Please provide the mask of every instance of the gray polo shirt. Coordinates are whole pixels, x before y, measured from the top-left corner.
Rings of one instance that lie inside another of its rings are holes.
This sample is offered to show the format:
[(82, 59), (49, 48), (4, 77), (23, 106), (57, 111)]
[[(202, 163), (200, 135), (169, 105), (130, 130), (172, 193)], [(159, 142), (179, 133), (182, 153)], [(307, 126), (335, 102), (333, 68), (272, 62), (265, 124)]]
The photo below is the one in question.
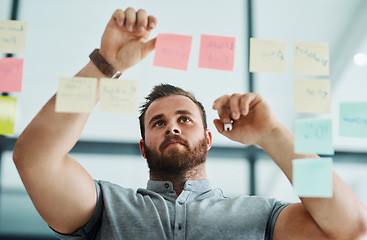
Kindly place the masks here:
[(220, 189), (211, 189), (209, 181), (205, 180), (194, 181), (190, 180), (185, 183), (182, 193), (178, 197), (173, 188), (172, 182), (154, 181), (149, 180), (146, 189), (131, 190), (105, 181), (95, 181), (98, 196), (96, 209), (90, 221), (83, 227), (71, 235), (55, 234), (61, 239), (149, 239), (154, 240), (173, 239), (177, 240), (232, 239), (272, 239), (273, 231), (276, 220), (280, 212), (287, 204), (273, 199), (251, 196), (242, 196), (234, 198), (226, 198)]

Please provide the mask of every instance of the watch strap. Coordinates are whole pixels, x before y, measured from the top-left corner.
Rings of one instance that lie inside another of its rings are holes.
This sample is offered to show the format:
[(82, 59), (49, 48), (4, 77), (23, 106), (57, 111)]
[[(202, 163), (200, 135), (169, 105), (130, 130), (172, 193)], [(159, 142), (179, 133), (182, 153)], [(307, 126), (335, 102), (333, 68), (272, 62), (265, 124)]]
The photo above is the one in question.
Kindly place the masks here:
[(89, 56), (89, 57), (91, 60), (100, 71), (105, 75), (110, 78), (119, 78), (122, 74), (121, 72), (116, 69), (110, 64), (106, 61), (104, 57), (100, 54), (99, 49), (95, 49)]

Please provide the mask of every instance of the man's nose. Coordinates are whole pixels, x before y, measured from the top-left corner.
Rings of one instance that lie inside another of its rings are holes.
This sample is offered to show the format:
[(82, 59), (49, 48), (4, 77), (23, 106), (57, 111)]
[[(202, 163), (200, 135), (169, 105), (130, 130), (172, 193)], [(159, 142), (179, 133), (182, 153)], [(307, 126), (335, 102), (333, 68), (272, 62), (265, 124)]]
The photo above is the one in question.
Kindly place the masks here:
[(176, 125), (174, 124), (170, 124), (169, 126), (168, 124), (166, 131), (166, 135), (173, 134), (181, 134), (181, 132), (180, 128)]

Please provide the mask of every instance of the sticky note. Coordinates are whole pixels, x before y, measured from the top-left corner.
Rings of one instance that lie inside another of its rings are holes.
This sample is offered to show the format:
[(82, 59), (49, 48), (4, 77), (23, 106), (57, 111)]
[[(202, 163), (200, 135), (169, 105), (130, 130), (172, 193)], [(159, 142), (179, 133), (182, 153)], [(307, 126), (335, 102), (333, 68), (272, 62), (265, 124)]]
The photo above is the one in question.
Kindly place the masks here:
[(330, 113), (330, 104), (331, 100), (330, 93), (330, 80), (326, 79), (294, 79), (294, 94), (295, 108), (296, 112), (317, 113)]
[(314, 75), (329, 76), (329, 65), (330, 67), (329, 58), (329, 47), (327, 43), (322, 43), (300, 42), (293, 42), (293, 73), (303, 75)]
[(0, 21), (0, 52), (11, 53), (23, 53), (25, 49), (26, 42), (27, 22), (26, 22), (10, 20), (8, 21)]
[(344, 102), (340, 103), (339, 126), (340, 136), (352, 137), (356, 137), (367, 138), (367, 102)]
[(55, 111), (58, 112), (79, 113), (83, 113), (92, 112), (94, 108), (96, 102), (97, 80), (96, 78), (75, 77), (71, 78), (61, 77), (59, 81), (58, 91), (56, 97), (56, 102)]
[(299, 119), (295, 121), (295, 153), (306, 153), (329, 154), (334, 154), (334, 151), (332, 137), (332, 123), (331, 119), (315, 119), (312, 118), (308, 119)]
[(187, 70), (188, 68), (189, 59), (192, 41), (192, 36), (185, 35), (171, 34), (158, 34), (155, 45), (155, 53), (153, 63), (154, 66), (158, 66), (176, 69), (183, 70)]
[(250, 38), (250, 55), (249, 72), (263, 72), (282, 73), (286, 72), (286, 41), (278, 41)]
[(199, 68), (206, 68), (224, 70), (233, 71), (234, 64), (235, 46), (235, 38), (233, 37), (206, 35), (202, 34), (201, 37), (199, 59)]
[(322, 158), (318, 159), (296, 159), (292, 161), (293, 174), (293, 178), (292, 182), (294, 190), (299, 197), (309, 197), (326, 198), (330, 198), (333, 196), (332, 177), (332, 165), (333, 163), (332, 158)]
[(16, 108), (17, 99), (13, 97), (5, 96), (0, 96), (0, 135), (10, 135), (14, 134), (14, 124), (15, 120)]
[(25, 59), (21, 58), (8, 57), (6, 58), (0, 59), (0, 91), (3, 92), (20, 92), (22, 87), (23, 70), (24, 60)]
[(136, 114), (138, 108), (137, 103), (137, 99), (138, 85), (137, 81), (125, 80), (105, 79), (101, 79), (100, 88), (100, 111), (105, 112), (125, 114)]

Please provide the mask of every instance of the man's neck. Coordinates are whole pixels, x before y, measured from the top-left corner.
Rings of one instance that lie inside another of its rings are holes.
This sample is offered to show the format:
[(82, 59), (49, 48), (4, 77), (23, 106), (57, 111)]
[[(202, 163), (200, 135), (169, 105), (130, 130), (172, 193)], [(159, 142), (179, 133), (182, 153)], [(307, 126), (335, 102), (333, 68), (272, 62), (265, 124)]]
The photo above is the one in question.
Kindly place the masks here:
[(178, 174), (177, 173), (163, 172), (162, 171), (158, 172), (154, 171), (154, 172), (150, 171), (150, 180), (161, 181), (168, 181), (172, 182), (174, 191), (175, 191), (177, 195), (180, 195), (184, 187), (186, 181), (191, 180), (207, 180), (205, 168), (205, 163), (204, 163), (197, 166), (196, 167)]

